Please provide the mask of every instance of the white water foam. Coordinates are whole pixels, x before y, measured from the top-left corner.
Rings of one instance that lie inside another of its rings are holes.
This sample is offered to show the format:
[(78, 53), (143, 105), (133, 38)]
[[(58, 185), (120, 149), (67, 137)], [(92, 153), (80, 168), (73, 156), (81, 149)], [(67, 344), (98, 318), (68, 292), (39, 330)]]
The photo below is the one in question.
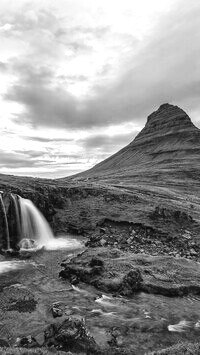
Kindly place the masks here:
[(178, 323), (174, 325), (170, 325), (168, 326), (168, 330), (172, 332), (184, 332), (188, 330), (193, 326), (192, 322), (184, 320), (183, 320)]
[(27, 262), (28, 261), (14, 261), (10, 260), (12, 261), (1, 261), (0, 264), (0, 274), (8, 272), (13, 270), (20, 269), (24, 268)]
[(110, 297), (103, 294), (103, 295), (95, 300), (95, 302), (100, 304), (104, 306), (112, 307), (116, 307), (116, 305), (117, 304), (113, 303), (113, 299)]
[(63, 237), (53, 238), (45, 242), (44, 247), (45, 250), (56, 250), (63, 249), (72, 250), (77, 249), (83, 247), (83, 244), (79, 241), (75, 239), (70, 237), (71, 236), (65, 236), (67, 237)]
[(90, 313), (93, 313), (95, 315), (100, 315), (109, 317), (109, 316), (113, 317), (117, 316), (117, 313), (115, 312), (104, 312), (103, 310), (99, 309), (94, 309), (90, 311), (92, 312)]
[(40, 211), (37, 208), (30, 200), (26, 199), (20, 197), (19, 200), (21, 209), (22, 223), (22, 234), (23, 238), (21, 242), (25, 241), (27, 245), (27, 240), (35, 241), (35, 248), (30, 244), (30, 248), (22, 246), (23, 250), (26, 249), (32, 251), (40, 249), (43, 247), (46, 250), (54, 250), (65, 249), (70, 250), (77, 249), (83, 246), (81, 242), (69, 236), (55, 238), (51, 229), (47, 221)]

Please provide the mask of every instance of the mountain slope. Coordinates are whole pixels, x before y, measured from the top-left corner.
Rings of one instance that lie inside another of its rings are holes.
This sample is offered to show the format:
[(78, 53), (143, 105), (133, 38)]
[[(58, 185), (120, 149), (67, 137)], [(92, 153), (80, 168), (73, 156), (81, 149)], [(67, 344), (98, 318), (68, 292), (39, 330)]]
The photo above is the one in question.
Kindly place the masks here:
[[(192, 242), (198, 243), (200, 252), (200, 156), (200, 130), (194, 126), (185, 112), (176, 106), (164, 104), (157, 111), (150, 115), (144, 128), (132, 142), (120, 151), (91, 169), (78, 175), (62, 179), (52, 180), (24, 178), (12, 176), (0, 176), (0, 191), (15, 193), (32, 200), (41, 210), (51, 223), (55, 232), (62, 233), (71, 230), (79, 232), (99, 231), (99, 226), (106, 223), (115, 224), (115, 230), (111, 231), (111, 235), (116, 236), (116, 231), (127, 227), (140, 229), (141, 235), (148, 233), (149, 227), (156, 238), (163, 233), (176, 239), (177, 244), (189, 231), (192, 237)], [(186, 250), (190, 245), (184, 246), (177, 245), (177, 250), (182, 248)], [(142, 249), (150, 244), (144, 242)], [(167, 248), (163, 253), (168, 253)]]
[(86, 172), (79, 174), (79, 176), (89, 177), (104, 178), (114, 174), (116, 177), (121, 171), (124, 176), (131, 172), (135, 175), (142, 172), (152, 171), (158, 169), (177, 170), (184, 169), (188, 170), (195, 168), (200, 168), (199, 158), (200, 156), (200, 131), (191, 121), (188, 115), (179, 107), (168, 104), (162, 104), (159, 109), (148, 116), (146, 125), (132, 142), (118, 152)]

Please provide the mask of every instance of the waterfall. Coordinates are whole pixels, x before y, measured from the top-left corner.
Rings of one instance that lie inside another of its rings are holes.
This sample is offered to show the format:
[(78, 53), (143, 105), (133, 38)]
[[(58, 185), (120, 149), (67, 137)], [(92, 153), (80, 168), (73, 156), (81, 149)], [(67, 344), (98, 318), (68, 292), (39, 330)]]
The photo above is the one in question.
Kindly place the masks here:
[(7, 217), (5, 208), (1, 193), (0, 194), (0, 203), (3, 214), (5, 226), (5, 231), (7, 246), (8, 251), (10, 248), (10, 241), (9, 230)]
[(26, 238), (36, 240), (37, 243), (41, 245), (45, 245), (54, 238), (53, 234), (50, 227), (48, 223), (42, 214), (34, 205), (30, 200), (19, 197), (19, 203), (21, 211), (21, 216), (22, 234), (22, 238)]
[(17, 233), (19, 240), (21, 237), (22, 231), (21, 231), (20, 214), (18, 200), (19, 196), (18, 195), (14, 195), (12, 194), (10, 195), (13, 202), (15, 214), (16, 219)]
[[(80, 247), (82, 243), (69, 236), (59, 237), (55, 238), (49, 225), (45, 218), (42, 214), (30, 200), (21, 197), (15, 194), (7, 193), (3, 197), (0, 191), (0, 209), (2, 210), (3, 220), (3, 228), (1, 232), (2, 240), (2, 246), (9, 251), (18, 251), (24, 252), (24, 250), (32, 252), (42, 248), (49, 250), (56, 250), (66, 248), (69, 250)], [(6, 213), (4, 202), (6, 198), (8, 205), (8, 212)], [(10, 244), (13, 249), (13, 250), (10, 249)]]

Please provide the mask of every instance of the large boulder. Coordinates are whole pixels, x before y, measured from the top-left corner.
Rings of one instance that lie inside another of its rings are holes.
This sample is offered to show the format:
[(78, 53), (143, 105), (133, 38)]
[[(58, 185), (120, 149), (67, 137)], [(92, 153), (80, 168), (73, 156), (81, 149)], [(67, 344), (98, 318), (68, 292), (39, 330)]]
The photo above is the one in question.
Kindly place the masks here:
[(84, 253), (83, 259), (78, 257), (69, 262), (63, 262), (61, 265), (65, 268), (59, 273), (60, 277), (68, 279), (72, 283), (76, 283), (76, 284), (80, 281), (90, 284), (103, 291), (126, 296), (130, 296), (141, 289), (142, 277), (139, 269), (135, 267), (125, 271), (121, 270), (122, 271), (110, 270), (108, 267), (106, 260), (98, 257), (89, 257), (90, 252), (88, 251)]
[(83, 352), (87, 354), (99, 354), (100, 350), (93, 337), (89, 333), (85, 326), (84, 322), (79, 319), (76, 319), (68, 317), (63, 322), (59, 323), (52, 324), (46, 329), (45, 334), (45, 345), (50, 347), (54, 346), (56, 349), (61, 350), (68, 351)]
[(71, 283), (74, 279), (77, 283), (80, 281), (90, 284), (102, 291), (127, 296), (132, 296), (135, 292), (142, 291), (148, 293), (160, 294), (171, 297), (182, 296), (189, 294), (200, 294), (200, 282), (199, 278), (200, 270), (200, 264), (196, 262), (183, 258), (176, 258), (168, 256), (152, 256), (141, 254), (125, 253), (119, 250), (111, 248), (104, 248), (100, 247), (86, 250), (85, 252), (72, 259), (68, 262), (64, 262), (60, 265), (64, 268), (60, 273), (60, 277), (68, 279)]

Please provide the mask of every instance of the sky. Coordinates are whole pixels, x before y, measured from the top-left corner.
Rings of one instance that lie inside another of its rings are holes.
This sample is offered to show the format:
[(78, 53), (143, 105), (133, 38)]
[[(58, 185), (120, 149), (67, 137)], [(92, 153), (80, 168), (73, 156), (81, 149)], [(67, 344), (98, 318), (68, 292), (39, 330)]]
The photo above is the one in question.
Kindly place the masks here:
[(111, 155), (132, 141), (145, 124), (147, 116), (162, 104), (167, 102), (179, 106), (187, 112), (196, 126), (200, 128), (200, 67), (199, 63), (200, 53), (200, 2), (195, 0), (39, 0), (0, 0), (0, 7), (0, 154), (0, 173), (54, 178), (68, 176), (85, 170)]

